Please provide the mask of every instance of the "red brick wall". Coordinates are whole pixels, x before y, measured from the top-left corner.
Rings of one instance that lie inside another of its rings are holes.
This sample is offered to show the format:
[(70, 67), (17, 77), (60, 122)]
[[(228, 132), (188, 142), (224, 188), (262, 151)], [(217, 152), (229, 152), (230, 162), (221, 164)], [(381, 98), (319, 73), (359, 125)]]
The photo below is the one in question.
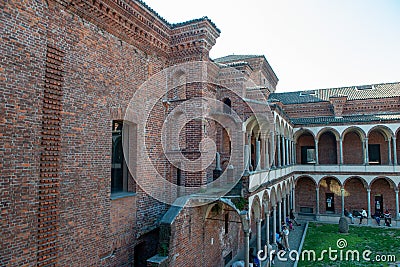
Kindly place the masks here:
[(297, 139), (296, 150), (296, 158), (297, 164), (301, 164), (301, 147), (304, 146), (315, 146), (315, 143), (314, 138), (311, 134), (307, 133), (304, 134), (303, 134)]
[(363, 208), (367, 210), (367, 191), (360, 179), (356, 178), (348, 178), (350, 179), (346, 180), (344, 190), (345, 188), (345, 207), (348, 211), (359, 210), (359, 211)]
[[(171, 232), (171, 241), (169, 249), (169, 266), (223, 266), (223, 258), (231, 252), (234, 257), (243, 244), (243, 232), (241, 229), (240, 218), (237, 213), (230, 208), (224, 205), (220, 205), (221, 209), (217, 212), (210, 212), (205, 219), (205, 213), (208, 206), (193, 208), (187, 208), (183, 209), (174, 221)], [(228, 234), (225, 234), (225, 214), (229, 212), (229, 225)]]
[(393, 217), (395, 217), (396, 210), (395, 203), (396, 203), (395, 198), (395, 189), (389, 183), (386, 179), (380, 178), (379, 178), (372, 183), (371, 188), (371, 211), (373, 215), (375, 211), (375, 196), (378, 195), (382, 195), (383, 197), (383, 210), (388, 209), (389, 209), (392, 214)]
[(371, 132), (370, 133), (368, 137), (368, 144), (379, 144), (380, 146), (380, 153), (381, 163), (382, 165), (386, 165), (389, 163), (388, 158), (388, 143), (385, 139), (381, 132), (375, 130)]
[(302, 118), (320, 116), (333, 116), (333, 113), (331, 105), (329, 102), (319, 102), (317, 103), (308, 103), (296, 104), (284, 105), (284, 110), (287, 115), (292, 118)]
[(23, 3), (16, 1), (2, 1), (0, 11), (1, 36), (0, 49), (1, 58), (0, 69), (0, 165), (1, 172), (0, 193), (1, 224), (0, 235), (0, 266), (27, 266), (36, 264), (37, 253), (36, 249), (38, 245), (37, 238), (38, 217), (37, 212), (39, 208), (37, 194), (39, 179), (40, 140), (44, 86), (44, 80), (47, 43), (45, 38), (46, 34), (47, 15), (45, 2), (39, 1), (27, 1)]
[(318, 148), (319, 164), (337, 164), (337, 142), (335, 136), (330, 132), (326, 132), (320, 136), (318, 144)]
[(296, 182), (295, 192), (295, 196), (296, 212), (300, 212), (300, 207), (307, 207), (312, 208), (314, 213), (316, 212), (316, 186), (314, 180), (308, 177), (300, 177)]
[(360, 138), (357, 133), (353, 132), (349, 132), (344, 136), (343, 145), (343, 158), (344, 164), (364, 164), (363, 155), (362, 143)]
[(336, 179), (329, 177), (323, 179), (320, 183), (319, 188), (320, 199), (319, 206), (320, 213), (322, 214), (326, 213), (326, 193), (333, 193), (334, 195), (334, 210), (335, 214), (341, 214), (341, 205), (342, 207), (341, 198), (341, 187), (339, 183)]

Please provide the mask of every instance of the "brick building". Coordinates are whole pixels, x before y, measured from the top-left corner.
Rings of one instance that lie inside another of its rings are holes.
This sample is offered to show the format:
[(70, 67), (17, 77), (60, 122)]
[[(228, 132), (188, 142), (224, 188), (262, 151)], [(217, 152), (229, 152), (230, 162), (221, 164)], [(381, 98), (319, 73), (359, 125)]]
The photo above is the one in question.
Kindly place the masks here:
[(369, 214), (388, 208), (399, 220), (400, 84), (396, 83), (284, 93), (275, 93), (278, 79), (264, 56), (234, 55), (212, 60), (208, 54), (221, 32), (207, 17), (172, 25), (141, 1), (91, 0), (50, 0), (46, 1), (10, 1), (0, 3), (1, 38), (0, 93), (1, 240), (0, 266), (221, 266), (230, 262), (251, 238), (256, 239), (258, 249), (262, 242), (274, 242), (274, 232), (291, 207), (303, 218), (337, 221), (345, 207), (353, 211), (365, 207)]

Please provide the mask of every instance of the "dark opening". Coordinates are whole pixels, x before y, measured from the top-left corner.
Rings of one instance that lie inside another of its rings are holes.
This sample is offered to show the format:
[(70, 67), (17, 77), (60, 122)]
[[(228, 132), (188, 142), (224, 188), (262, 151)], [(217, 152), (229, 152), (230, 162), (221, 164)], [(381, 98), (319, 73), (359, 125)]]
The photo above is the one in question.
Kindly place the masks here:
[(225, 234), (228, 234), (229, 230), (229, 213), (226, 213), (225, 216)]
[(231, 113), (231, 100), (229, 98), (225, 98), (223, 101), (223, 102), (225, 105), (223, 107), (223, 112), (229, 114)]
[(123, 122), (121, 121), (113, 121), (112, 126), (112, 152), (111, 163), (112, 167), (111, 172), (111, 191), (112, 193), (116, 192), (120, 192), (124, 190), (123, 186), (124, 166), (125, 162), (124, 158), (122, 142), (122, 138)]
[(316, 163), (315, 146), (301, 146), (301, 164), (314, 164)]
[(383, 196), (381, 195), (376, 195), (375, 198), (375, 212), (380, 212), (378, 213), (383, 214)]
[(326, 193), (326, 210), (327, 212), (331, 212), (333, 213), (335, 212), (334, 205), (334, 194), (332, 193)]
[(369, 164), (373, 165), (377, 165), (381, 164), (380, 149), (380, 145), (378, 144), (369, 144), (368, 146), (369, 160)]
[(224, 257), (224, 265), (227, 265), (232, 259), (232, 250), (229, 254)]
[(177, 168), (176, 171), (177, 169), (177, 185), (180, 186), (182, 185), (181, 174), (181, 169)]

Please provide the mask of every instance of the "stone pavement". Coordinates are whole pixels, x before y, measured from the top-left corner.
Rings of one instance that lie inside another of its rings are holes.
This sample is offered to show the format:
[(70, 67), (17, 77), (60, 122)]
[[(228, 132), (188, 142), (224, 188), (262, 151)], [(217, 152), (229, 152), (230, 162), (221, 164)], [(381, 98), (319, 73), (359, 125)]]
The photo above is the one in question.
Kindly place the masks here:
[[(290, 231), (289, 238), (289, 245), (291, 250), (295, 250), (299, 251), (299, 249), (302, 237), (305, 229), (306, 223), (305, 221), (296, 220), (302, 225), (300, 226), (294, 226), (294, 230)], [(294, 266), (295, 261), (291, 261), (289, 258), (288, 251), (284, 258), (287, 258), (287, 261), (279, 261), (277, 256), (275, 259), (275, 264), (274, 264), (270, 266), (279, 267), (290, 267)], [(267, 262), (263, 262), (261, 266), (267, 266)], [(277, 246), (273, 244), (273, 248), (277, 251)]]

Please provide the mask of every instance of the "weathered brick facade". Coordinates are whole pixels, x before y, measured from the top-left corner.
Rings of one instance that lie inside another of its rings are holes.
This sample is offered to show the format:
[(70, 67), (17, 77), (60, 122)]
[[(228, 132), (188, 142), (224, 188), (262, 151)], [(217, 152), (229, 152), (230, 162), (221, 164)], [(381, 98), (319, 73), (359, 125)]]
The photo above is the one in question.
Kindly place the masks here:
[[(400, 90), (398, 82), (364, 89), (372, 94), (366, 98), (364, 93), (343, 95), (333, 90), (319, 96), (316, 92), (274, 93), (278, 79), (264, 56), (233, 55), (213, 60), (209, 59), (209, 52), (221, 31), (206, 17), (177, 24), (170, 24), (139, 0), (126, 2), (114, 0), (73, 1), (51, 0), (47, 1), (10, 1), (0, 3), (1, 52), (0, 71), (0, 109), (1, 229), (0, 266), (223, 266), (239, 256), (247, 237), (243, 219), (238, 212), (247, 210), (249, 218), (249, 235), (261, 246), (260, 225), (270, 225), (270, 233), (262, 238), (262, 242), (270, 242), (290, 208), (305, 216), (340, 216), (343, 205), (349, 209), (369, 208), (369, 212), (374, 212), (376, 199), (382, 199), (383, 206), (394, 214), (398, 212), (400, 145)], [(114, 122), (123, 122), (123, 160), (119, 167), (112, 162), (114, 147)], [(200, 170), (184, 169), (184, 160), (195, 161), (212, 152), (211, 164)], [(112, 192), (112, 168), (126, 168), (121, 192)], [(178, 137), (165, 145), (162, 130), (168, 118), (176, 121), (168, 130), (180, 130)], [(202, 139), (213, 139), (221, 162), (219, 170), (214, 150), (202, 151)], [(305, 164), (302, 159), (306, 151), (302, 147), (314, 148), (315, 158)], [(216, 107), (198, 103), (195, 99), (216, 100), (226, 105)], [(334, 207), (330, 211), (325, 201), (333, 194)], [(218, 194), (235, 180), (225, 197)], [(168, 192), (163, 188), (173, 184), (182, 187)], [(379, 95), (381, 87), (393, 95)], [(148, 102), (155, 94), (157, 99), (151, 107)], [(193, 192), (197, 193), (188, 197), (179, 190)], [(222, 174), (226, 174), (227, 180), (218, 180), (210, 186)], [(147, 112), (149, 116), (141, 121), (139, 117)], [(186, 121), (182, 129), (178, 129), (180, 121)]]

